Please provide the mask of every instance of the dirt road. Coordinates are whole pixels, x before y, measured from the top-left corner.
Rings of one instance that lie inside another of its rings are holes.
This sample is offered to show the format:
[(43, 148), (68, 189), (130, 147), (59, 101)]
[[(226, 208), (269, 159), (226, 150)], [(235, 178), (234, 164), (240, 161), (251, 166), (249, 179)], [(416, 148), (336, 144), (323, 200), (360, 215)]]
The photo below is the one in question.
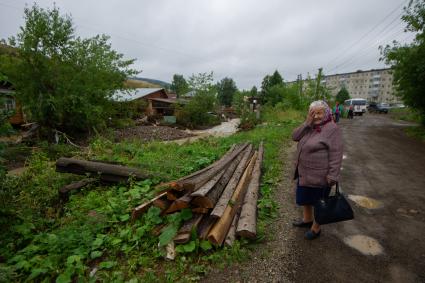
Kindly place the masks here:
[(409, 123), (392, 121), (387, 115), (368, 115), (352, 120), (343, 119), (340, 124), (343, 134), (345, 149), (341, 180), (342, 190), (351, 197), (356, 220), (323, 226), (321, 237), (311, 242), (303, 239), (304, 229), (292, 228), (290, 223), (293, 219), (301, 216), (301, 209), (294, 204), (294, 183), (291, 179), (294, 170), (290, 166), (295, 147), (281, 157), (287, 160), (280, 185), (276, 191), (276, 200), (280, 203), (279, 216), (267, 229), (268, 238), (264, 243), (256, 244), (247, 261), (226, 267), (222, 270), (214, 270), (201, 282), (425, 282), (425, 144), (406, 136), (403, 130)]
[(295, 282), (425, 282), (425, 144), (406, 136), (403, 131), (406, 126), (405, 122), (397, 122), (384, 115), (368, 115), (352, 120), (343, 119), (340, 125), (343, 131), (344, 143), (344, 155), (341, 185), (344, 192), (357, 202), (353, 207), (356, 220), (323, 226), (322, 235), (319, 239), (309, 242), (302, 239), (303, 231), (297, 231), (298, 240), (295, 249), (299, 251), (297, 260), (298, 266), (295, 278)]

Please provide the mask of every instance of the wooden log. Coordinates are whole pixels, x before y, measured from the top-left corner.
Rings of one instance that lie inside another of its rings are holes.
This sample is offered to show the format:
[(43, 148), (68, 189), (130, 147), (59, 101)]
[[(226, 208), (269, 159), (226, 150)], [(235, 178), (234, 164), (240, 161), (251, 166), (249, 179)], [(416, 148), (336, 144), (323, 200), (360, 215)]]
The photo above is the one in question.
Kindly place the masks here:
[(224, 158), (221, 158), (216, 164), (216, 165), (207, 171), (192, 178), (177, 183), (176, 186), (177, 188), (184, 189), (188, 191), (195, 191), (198, 189), (211, 179), (227, 166), (233, 160), (249, 145), (247, 143), (235, 149), (234, 151)]
[(190, 196), (190, 193), (186, 193), (185, 195), (172, 202), (168, 209), (163, 213), (167, 214), (172, 213), (189, 207), (189, 204), (193, 197)]
[(198, 189), (198, 190), (191, 194), (193, 196), (205, 196), (217, 183), (224, 174), (227, 171), (228, 167), (226, 167), (222, 170), (210, 180)]
[(189, 175), (183, 177), (178, 180), (159, 184), (154, 188), (157, 190), (167, 190), (171, 188), (175, 189), (182, 190), (182, 187), (180, 187), (176, 184), (183, 182), (185, 180), (192, 178), (201, 174), (207, 171), (217, 165), (220, 161), (222, 159), (231, 154), (235, 149), (239, 147), (239, 145), (237, 145), (233, 144), (230, 149), (226, 152), (226, 154), (222, 156), (223, 157), (212, 164), (208, 166)]
[(68, 200), (69, 194), (71, 191), (80, 189), (81, 188), (97, 181), (97, 179), (93, 178), (88, 178), (66, 185), (58, 190), (60, 200), (63, 202), (65, 202)]
[(247, 187), (252, 171), (255, 162), (257, 157), (257, 152), (255, 152), (244, 172), (233, 194), (231, 199), (226, 207), (224, 212), (221, 217), (214, 225), (208, 235), (208, 240), (212, 243), (218, 245), (222, 245), (225, 238), (228, 233), (230, 227), (237, 211), (238, 207), (241, 203), (244, 197)]
[(211, 217), (210, 215), (206, 215), (202, 220), (198, 226), (198, 231), (197, 229), (198, 237), (201, 239), (206, 240), (208, 236), (208, 234), (213, 225), (216, 223), (216, 218)]
[(226, 170), (224, 174), (212, 189), (205, 194), (205, 191), (198, 190), (191, 194), (194, 198), (191, 202), (201, 207), (210, 208), (214, 208), (223, 192), (223, 191), (228, 184), (234, 173), (236, 169), (239, 165), (244, 157), (243, 151), (237, 158), (235, 158)]
[(241, 213), (236, 230), (236, 234), (241, 237), (253, 239), (256, 238), (257, 212), (257, 203), (260, 184), (261, 171), (261, 167), (264, 153), (264, 147), (262, 142), (259, 147), (258, 156), (253, 170), (251, 182), (249, 183), (247, 191), (241, 209)]
[(213, 210), (211, 213), (212, 216), (218, 218), (222, 216), (226, 207), (234, 192), (246, 168), (246, 167), (250, 160), (252, 152), (252, 146), (250, 145), (248, 149), (245, 153), (232, 176), (225, 188)]
[(178, 193), (177, 195), (176, 191), (170, 190), (171, 191), (166, 191), (167, 195), (167, 199), (173, 201), (177, 199), (178, 199)]
[(237, 208), (237, 212), (234, 217), (231, 225), (225, 239), (224, 244), (228, 246), (233, 246), (233, 244), (236, 238), (236, 230), (238, 222), (241, 209), (241, 205)]
[(141, 214), (148, 210), (155, 200), (163, 198), (167, 197), (166, 196), (166, 192), (163, 192), (152, 199), (140, 205), (133, 209), (131, 219), (134, 220), (138, 218)]
[(104, 163), (81, 160), (70, 158), (59, 158), (56, 162), (56, 171), (64, 173), (71, 173), (81, 175), (93, 174), (94, 175), (99, 176), (102, 181), (111, 182), (127, 182), (129, 177), (132, 177), (137, 180), (146, 179), (152, 177), (138, 169), (124, 166)]
[(168, 209), (171, 204), (171, 200), (170, 202), (169, 200), (165, 198), (166, 199), (159, 198), (161, 199), (157, 199), (153, 201), (152, 205), (157, 207), (161, 209), (161, 211), (163, 211), (167, 209)]
[(208, 208), (199, 207), (195, 207), (197, 208), (192, 208), (192, 212), (195, 213), (206, 214), (210, 211), (209, 210)]
[(192, 230), (197, 228), (202, 219), (204, 215), (202, 214), (193, 214), (192, 218), (184, 223), (182, 227), (179, 230), (175, 238), (174, 237), (174, 242), (179, 244), (186, 243), (190, 240)]

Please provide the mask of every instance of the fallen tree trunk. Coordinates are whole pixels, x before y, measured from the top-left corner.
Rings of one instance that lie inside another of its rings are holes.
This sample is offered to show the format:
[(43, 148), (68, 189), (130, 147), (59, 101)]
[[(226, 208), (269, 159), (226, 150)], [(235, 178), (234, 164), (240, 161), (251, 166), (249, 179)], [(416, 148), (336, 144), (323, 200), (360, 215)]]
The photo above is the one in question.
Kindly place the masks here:
[(123, 166), (104, 163), (81, 160), (70, 158), (59, 158), (56, 162), (56, 171), (64, 173), (71, 173), (81, 175), (93, 174), (94, 175), (99, 176), (100, 180), (108, 182), (127, 182), (129, 177), (133, 177), (137, 180), (146, 179), (152, 177), (138, 169)]
[(148, 210), (151, 205), (157, 200), (162, 198), (166, 198), (166, 192), (163, 192), (154, 198), (140, 205), (133, 209), (132, 214), (132, 220), (134, 220), (138, 218), (141, 214)]
[(247, 191), (242, 205), (241, 212), (236, 231), (237, 236), (254, 239), (256, 236), (257, 212), (257, 204), (259, 188), (260, 184), (261, 168), (263, 158), (264, 150), (263, 143), (260, 143), (259, 149), (258, 156), (253, 170), (251, 182), (249, 183)]
[(195, 197), (192, 202), (193, 203), (201, 207), (210, 208), (214, 208), (216, 205), (225, 188), (228, 184), (234, 173), (236, 169), (241, 162), (244, 156), (244, 152), (243, 152), (236, 158), (235, 158), (226, 170), (219, 180), (215, 185), (215, 186), (208, 191), (204, 190), (201, 188), (190, 195)]
[(97, 181), (97, 179), (93, 178), (88, 178), (66, 185), (58, 190), (60, 200), (65, 202), (68, 200), (69, 194), (71, 191), (80, 189), (81, 188)]
[(255, 152), (251, 159), (242, 176), (234, 192), (221, 217), (214, 225), (208, 235), (208, 239), (212, 244), (222, 245), (225, 238), (228, 232), (239, 206), (240, 206), (245, 194), (255, 161), (257, 157), (257, 152)]
[(251, 157), (252, 151), (252, 146), (250, 145), (236, 169), (226, 187), (220, 197), (211, 214), (213, 216), (219, 218), (223, 215), (224, 211), (228, 204), (240, 180)]

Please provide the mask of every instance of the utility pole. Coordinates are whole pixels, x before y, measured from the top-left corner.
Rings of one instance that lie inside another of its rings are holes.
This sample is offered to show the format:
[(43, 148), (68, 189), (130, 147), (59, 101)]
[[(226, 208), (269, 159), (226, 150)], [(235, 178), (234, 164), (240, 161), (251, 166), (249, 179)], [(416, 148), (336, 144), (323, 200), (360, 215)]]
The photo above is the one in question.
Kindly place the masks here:
[(316, 100), (318, 97), (318, 95), (320, 84), (322, 77), (322, 70), (324, 69), (320, 68), (317, 70), (319, 71), (316, 79), (315, 97)]

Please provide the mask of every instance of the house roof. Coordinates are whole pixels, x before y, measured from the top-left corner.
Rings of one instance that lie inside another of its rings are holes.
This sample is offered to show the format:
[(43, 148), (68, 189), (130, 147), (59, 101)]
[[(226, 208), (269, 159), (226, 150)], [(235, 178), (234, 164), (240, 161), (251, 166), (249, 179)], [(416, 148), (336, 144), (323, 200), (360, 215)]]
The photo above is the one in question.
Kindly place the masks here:
[(161, 88), (135, 88), (137, 89), (133, 89), (126, 91), (116, 91), (112, 97), (113, 100), (118, 102), (131, 101), (138, 99), (155, 92), (160, 91), (165, 89)]
[(161, 102), (172, 104), (187, 104), (188, 101), (183, 99), (179, 99), (167, 98), (169, 99), (163, 98), (148, 98), (148, 100), (156, 101)]

